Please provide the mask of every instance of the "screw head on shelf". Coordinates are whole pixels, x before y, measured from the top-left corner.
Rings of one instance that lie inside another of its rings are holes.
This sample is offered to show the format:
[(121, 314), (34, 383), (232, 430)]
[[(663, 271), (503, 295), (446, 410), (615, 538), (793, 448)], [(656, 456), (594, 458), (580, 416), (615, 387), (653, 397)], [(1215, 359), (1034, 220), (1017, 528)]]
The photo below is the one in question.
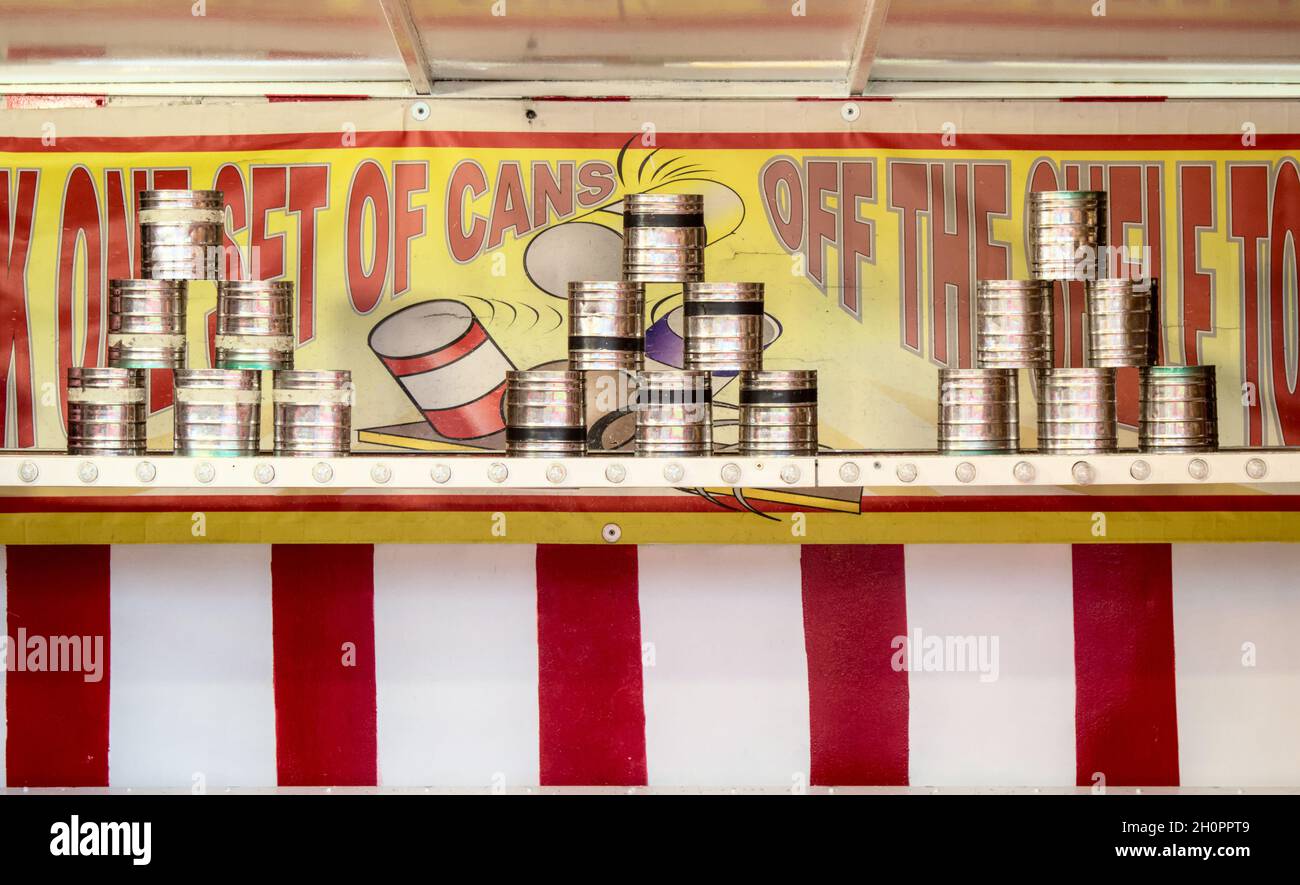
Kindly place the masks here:
[(963, 483), (968, 483), (974, 480), (976, 476), (976, 470), (975, 465), (969, 462), (960, 462), (956, 467), (954, 472), (957, 479)]
[(1018, 482), (1025, 483), (1030, 483), (1036, 478), (1036, 469), (1033, 464), (1027, 461), (1018, 461), (1013, 468), (1013, 475)]
[(1267, 473), (1267, 465), (1263, 459), (1253, 457), (1246, 462), (1245, 469), (1248, 476), (1252, 479), (1258, 480), (1264, 478)]
[(567, 476), (567, 470), (563, 464), (559, 463), (553, 463), (547, 467), (545, 474), (548, 481), (557, 484), (563, 482)]
[(780, 471), (780, 477), (786, 484), (792, 484), (798, 481), (801, 476), (801, 470), (799, 466), (794, 464), (786, 464)]
[(1188, 474), (1195, 480), (1203, 480), (1207, 478), (1210, 472), (1209, 464), (1203, 459), (1196, 458), (1188, 463)]
[(509, 471), (506, 465), (500, 462), (494, 462), (488, 466), (487, 475), (489, 480), (495, 483), (502, 483), (509, 477)]
[(136, 467), (134, 472), (138, 480), (146, 483), (151, 482), (156, 478), (157, 472), (155, 465), (147, 461), (141, 461)]
[(861, 475), (861, 471), (858, 465), (854, 462), (845, 462), (840, 465), (838, 473), (841, 480), (846, 483), (852, 484), (857, 482)]
[(626, 479), (627, 473), (626, 467), (622, 464), (614, 463), (606, 467), (604, 474), (608, 482), (615, 483), (621, 483)]
[(1132, 478), (1139, 481), (1144, 481), (1151, 476), (1152, 470), (1150, 463), (1140, 459), (1133, 462), (1129, 471)]
[(910, 462), (906, 462), (897, 466), (896, 471), (896, 476), (901, 482), (908, 483), (912, 482), (917, 478), (918, 474), (917, 468), (915, 464)]
[(313, 466), (312, 473), (313, 478), (319, 483), (325, 483), (330, 481), (333, 477), (334, 471), (331, 465), (326, 462), (319, 462)]
[(1072, 468), (1072, 475), (1076, 483), (1082, 485), (1087, 485), (1092, 483), (1095, 479), (1095, 470), (1091, 464), (1085, 461), (1079, 461), (1074, 464)]
[(99, 473), (98, 469), (94, 463), (87, 461), (79, 465), (77, 475), (82, 482), (91, 483), (95, 481), (98, 477)]
[(207, 462), (202, 462), (195, 467), (194, 472), (195, 478), (201, 483), (210, 483), (215, 477), (215, 469), (211, 463)]
[(23, 482), (30, 483), (35, 481), (39, 476), (39, 469), (35, 463), (29, 460), (25, 460), (21, 464), (18, 471), (18, 475)]
[(449, 481), (452, 475), (451, 469), (448, 465), (442, 464), (437, 464), (431, 468), (430, 473), (431, 478), (435, 483), (443, 484)]
[(375, 483), (382, 484), (389, 482), (392, 476), (392, 470), (388, 465), (381, 463), (377, 463), (370, 468), (370, 477)]
[(721, 479), (728, 484), (734, 484), (740, 481), (742, 473), (741, 468), (737, 464), (729, 462), (723, 465), (720, 471)]
[(261, 463), (256, 466), (254, 470), (254, 477), (259, 483), (266, 484), (274, 480), (275, 476), (275, 469), (270, 463)]
[(615, 523), (608, 523), (602, 527), (601, 535), (604, 540), (609, 543), (614, 543), (621, 539), (621, 527)]
[(684, 478), (684, 469), (681, 465), (674, 462), (665, 466), (663, 470), (663, 475), (666, 481), (674, 483), (679, 482)]

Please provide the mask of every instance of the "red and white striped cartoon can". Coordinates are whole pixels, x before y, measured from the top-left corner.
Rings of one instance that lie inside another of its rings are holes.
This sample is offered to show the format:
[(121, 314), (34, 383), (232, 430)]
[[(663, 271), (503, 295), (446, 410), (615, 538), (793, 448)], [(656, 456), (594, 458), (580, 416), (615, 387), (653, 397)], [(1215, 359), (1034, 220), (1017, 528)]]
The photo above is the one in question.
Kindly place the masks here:
[(438, 299), (417, 303), (394, 313), (372, 327), (368, 344), (437, 433), (448, 439), (463, 440), (480, 438), (502, 431), (505, 425), (501, 408), (506, 371), (515, 368), (471, 310), (461, 301)]

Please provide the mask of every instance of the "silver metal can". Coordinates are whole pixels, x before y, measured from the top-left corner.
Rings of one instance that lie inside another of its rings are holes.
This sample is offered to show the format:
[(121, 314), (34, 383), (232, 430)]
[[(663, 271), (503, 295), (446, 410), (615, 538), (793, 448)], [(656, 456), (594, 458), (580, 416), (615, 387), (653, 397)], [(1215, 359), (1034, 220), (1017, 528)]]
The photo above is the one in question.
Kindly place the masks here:
[(576, 371), (507, 371), (504, 404), (506, 427), (506, 452), (515, 456), (580, 456), (585, 454), (586, 438), (584, 391), (584, 375)]
[(693, 282), (685, 284), (683, 297), (684, 333), (684, 361), (686, 369), (705, 371), (758, 371), (762, 369), (764, 290), (764, 283)]
[(1117, 447), (1116, 390), (1116, 370), (1112, 368), (1060, 368), (1042, 371), (1039, 375), (1038, 447), (1041, 452), (1070, 453), (1090, 453), (1113, 452)]
[(682, 283), (702, 280), (704, 275), (704, 250), (707, 240), (704, 218), (703, 194), (642, 193), (626, 195), (623, 200), (623, 226), (624, 230), (623, 271), (624, 279), (637, 282), (673, 282)]
[(221, 281), (217, 285), (216, 363), (219, 368), (253, 370), (275, 370), (292, 369), (294, 353), (293, 318), (294, 284), (287, 281)]
[(982, 368), (1051, 368), (1053, 360), (1053, 287), (1049, 280), (980, 280), (977, 287), (977, 365)]
[(644, 284), (636, 282), (614, 281), (569, 282), (568, 294), (569, 334), (568, 343), (570, 368), (575, 371), (628, 369), (635, 371), (642, 367), (644, 355)]
[(186, 325), (187, 299), (187, 282), (183, 280), (132, 280), (111, 280), (109, 284), (109, 310), (107, 342), (107, 359), (110, 366), (129, 368), (158, 368), (177, 369), (185, 367), (187, 358)]
[(1103, 279), (1087, 282), (1084, 325), (1086, 332), (1085, 364), (1091, 367), (1114, 367), (1143, 366), (1148, 364), (1151, 341), (1151, 294), (1144, 290), (1136, 290), (1132, 281), (1125, 279)]
[(228, 369), (184, 369), (175, 371), (174, 446), (177, 455), (217, 457), (254, 456), (259, 453), (260, 438), (261, 380), (259, 372)]
[(1107, 242), (1106, 217), (1107, 199), (1104, 191), (1047, 191), (1029, 193), (1029, 259), (1031, 275), (1036, 279), (1051, 280), (1087, 280), (1102, 277), (1106, 264), (1102, 255)]
[(287, 370), (274, 372), (272, 397), (274, 420), (274, 451), (276, 455), (338, 457), (348, 455), (351, 447), (351, 415), (354, 393), (350, 370)]
[(66, 374), (68, 415), (67, 452), (73, 455), (143, 455), (146, 450), (146, 426), (147, 414), (145, 372), (140, 369), (113, 367), (70, 367)]
[(221, 190), (145, 190), (139, 194), (139, 221), (141, 232), (141, 252), (142, 275), (149, 279), (192, 280), (217, 280), (223, 276), (223, 261), (224, 199)]
[(973, 369), (939, 369), (937, 440), (939, 453), (1012, 453), (1019, 450), (1018, 374), (1016, 370), (1007, 368), (977, 368)]
[(741, 373), (739, 400), (739, 454), (747, 456), (793, 456), (816, 455), (818, 450), (817, 374), (814, 369), (788, 371), (747, 371)]
[(1215, 397), (1215, 366), (1151, 366), (1140, 369), (1138, 445), (1141, 451), (1192, 452), (1212, 451), (1218, 448)]
[(712, 454), (712, 391), (710, 373), (697, 371), (655, 371), (639, 373), (633, 408), (636, 414), (636, 432), (635, 451), (638, 456), (706, 456)]

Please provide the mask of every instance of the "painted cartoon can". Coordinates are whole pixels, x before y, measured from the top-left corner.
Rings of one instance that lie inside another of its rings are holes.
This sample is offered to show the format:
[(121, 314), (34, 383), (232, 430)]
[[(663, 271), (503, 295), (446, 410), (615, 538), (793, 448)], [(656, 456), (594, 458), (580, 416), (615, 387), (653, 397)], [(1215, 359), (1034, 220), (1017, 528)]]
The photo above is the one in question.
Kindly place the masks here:
[(67, 452), (73, 455), (143, 455), (146, 450), (146, 430), (147, 408), (144, 370), (118, 367), (70, 367), (66, 373), (68, 418)]
[(762, 369), (764, 284), (755, 282), (700, 282), (685, 284), (683, 302), (684, 324), (684, 360), (686, 369), (704, 371), (758, 371)]
[(1053, 360), (1053, 293), (1051, 281), (1039, 280), (979, 280), (977, 287), (977, 363), (980, 368), (1050, 368)]
[(580, 456), (585, 454), (586, 440), (584, 376), (582, 372), (566, 371), (531, 370), (507, 372), (505, 398), (506, 434), (507, 453), (516, 456)]
[(294, 283), (287, 281), (222, 281), (217, 284), (217, 309), (215, 346), (217, 367), (227, 369), (262, 370), (277, 370), (292, 369), (294, 354), (293, 319)]
[(1060, 368), (1042, 371), (1039, 375), (1038, 445), (1039, 451), (1054, 453), (1093, 453), (1114, 452), (1117, 447), (1116, 389), (1116, 368)]
[(141, 255), (142, 275), (149, 279), (180, 280), (218, 280), (223, 274), (222, 243), (224, 223), (224, 197), (220, 190), (145, 190), (139, 194), (139, 221), (141, 233)]
[(351, 442), (351, 415), (354, 392), (350, 370), (288, 370), (274, 372), (272, 398), (274, 421), (274, 450), (276, 455), (336, 457), (349, 455)]
[(260, 439), (261, 381), (260, 372), (218, 368), (214, 369), (184, 369), (175, 371), (174, 446), (177, 455), (220, 457), (253, 456), (258, 454)]
[(569, 367), (576, 371), (601, 370), (639, 370), (643, 364), (645, 345), (644, 310), (644, 287), (643, 283), (620, 281), (580, 281), (568, 285), (569, 351)]
[(398, 310), (375, 325), (369, 334), (369, 346), (436, 432), (448, 440), (478, 439), (505, 429), (502, 401), (506, 386), (506, 373), (515, 368), (468, 306), (457, 300), (433, 299)]
[(1215, 396), (1215, 367), (1211, 365), (1199, 366), (1160, 366), (1142, 367), (1140, 374), (1138, 445), (1141, 451), (1194, 452), (1213, 451), (1218, 447)]
[(681, 283), (704, 280), (704, 250), (707, 240), (704, 218), (703, 194), (642, 193), (625, 195), (623, 202), (623, 275), (625, 280), (636, 282), (674, 282)]
[(1044, 191), (1029, 193), (1029, 264), (1032, 278), (1048, 280), (1088, 280), (1103, 277), (1106, 266), (1101, 253), (1107, 242), (1107, 194), (1103, 191)]
[(741, 373), (739, 400), (739, 454), (749, 456), (787, 456), (816, 455), (818, 447), (817, 376), (816, 370), (795, 370), (791, 371), (747, 371)]
[(633, 408), (636, 415), (636, 432), (635, 451), (638, 456), (706, 456), (712, 454), (712, 383), (708, 372), (692, 371), (652, 371), (639, 373)]
[(1151, 332), (1151, 296), (1149, 291), (1135, 289), (1133, 282), (1127, 279), (1103, 279), (1087, 282), (1084, 325), (1086, 332), (1085, 363), (1093, 367), (1113, 367), (1144, 366), (1148, 364)]
[(187, 358), (186, 323), (188, 282), (181, 280), (127, 279), (109, 281), (109, 324), (106, 344), (108, 364), (113, 367), (178, 369), (185, 367)]
[(972, 369), (939, 369), (938, 394), (937, 446), (940, 453), (1013, 453), (1019, 450), (1018, 379), (1016, 370), (1007, 368), (976, 368)]

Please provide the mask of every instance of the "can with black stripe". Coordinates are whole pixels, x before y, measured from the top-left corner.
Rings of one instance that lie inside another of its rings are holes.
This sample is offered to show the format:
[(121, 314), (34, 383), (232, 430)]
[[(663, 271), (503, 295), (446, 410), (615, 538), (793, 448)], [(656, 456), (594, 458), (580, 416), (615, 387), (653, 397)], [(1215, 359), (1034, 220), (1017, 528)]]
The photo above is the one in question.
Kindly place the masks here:
[(584, 396), (584, 375), (579, 371), (513, 370), (506, 373), (506, 389), (504, 395), (504, 409), (506, 424), (506, 452), (514, 456), (580, 456), (585, 453), (586, 435)]
[(568, 283), (569, 340), (569, 367), (576, 371), (627, 369), (635, 372), (642, 367), (644, 351), (644, 284), (635, 282), (615, 281), (584, 281)]
[(706, 242), (704, 219), (703, 194), (642, 193), (625, 195), (623, 202), (624, 213), (623, 222), (624, 231), (623, 274), (625, 280), (636, 282), (673, 282), (682, 283), (702, 280), (704, 275), (704, 249)]
[(684, 290), (684, 361), (686, 369), (704, 371), (759, 371), (762, 367), (764, 288), (763, 283), (709, 282), (686, 283)]
[(706, 456), (712, 454), (712, 421), (711, 380), (708, 372), (688, 371), (675, 372), (655, 371), (639, 373), (633, 408), (636, 414), (636, 432), (635, 453), (640, 456)]
[(747, 371), (741, 373), (739, 401), (739, 454), (747, 456), (816, 456), (818, 448), (817, 373), (814, 369), (789, 371)]

